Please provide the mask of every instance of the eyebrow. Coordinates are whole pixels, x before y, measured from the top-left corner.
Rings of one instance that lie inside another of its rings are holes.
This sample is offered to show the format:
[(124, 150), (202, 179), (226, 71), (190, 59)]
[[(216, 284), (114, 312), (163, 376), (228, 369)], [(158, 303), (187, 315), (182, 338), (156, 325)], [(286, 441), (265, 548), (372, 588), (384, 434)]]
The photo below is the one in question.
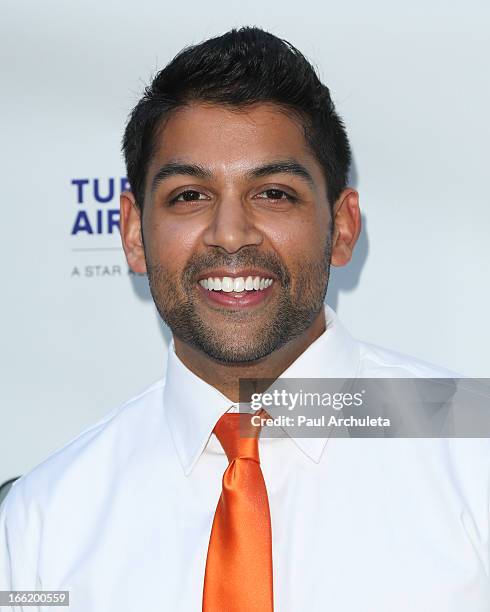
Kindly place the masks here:
[(285, 159), (271, 162), (258, 167), (251, 170), (247, 173), (250, 178), (260, 178), (275, 174), (287, 173), (298, 177), (307, 182), (312, 189), (315, 189), (315, 185), (314, 180), (310, 172), (299, 162), (293, 159)]
[(151, 188), (151, 192), (153, 193), (160, 183), (173, 176), (184, 175), (204, 179), (212, 178), (212, 172), (197, 164), (182, 163), (177, 161), (171, 161), (160, 167), (160, 168), (152, 179)]
[[(316, 189), (313, 177), (306, 167), (294, 159), (288, 158), (276, 160), (251, 169), (247, 173), (247, 177), (251, 179), (266, 177), (275, 174), (287, 173), (298, 177), (305, 181), (312, 189)], [(169, 161), (159, 168), (152, 180), (151, 187), (152, 194), (160, 183), (171, 177), (182, 175), (205, 179), (210, 179), (214, 176), (210, 170), (198, 164), (185, 163), (177, 161)]]

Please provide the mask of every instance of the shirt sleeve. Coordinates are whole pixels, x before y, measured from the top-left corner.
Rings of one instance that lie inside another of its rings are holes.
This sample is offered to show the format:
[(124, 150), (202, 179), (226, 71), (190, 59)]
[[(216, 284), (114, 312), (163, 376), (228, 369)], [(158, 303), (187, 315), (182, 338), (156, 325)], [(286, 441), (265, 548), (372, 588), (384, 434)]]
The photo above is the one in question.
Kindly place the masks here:
[(35, 505), (27, 501), (24, 484), (20, 478), (13, 485), (0, 507), (0, 590), (37, 590), (41, 588), (37, 568), (37, 561), (39, 545), (39, 514), (35, 509)]
[(11, 590), (12, 579), (10, 557), (9, 545), (7, 533), (6, 518), (6, 500), (0, 507), (0, 590)]

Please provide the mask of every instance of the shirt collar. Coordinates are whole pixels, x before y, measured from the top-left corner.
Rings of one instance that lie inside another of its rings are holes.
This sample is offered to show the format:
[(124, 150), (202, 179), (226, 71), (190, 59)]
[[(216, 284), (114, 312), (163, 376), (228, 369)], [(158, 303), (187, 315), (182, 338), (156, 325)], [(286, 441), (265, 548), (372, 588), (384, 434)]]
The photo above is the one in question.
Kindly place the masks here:
[[(186, 476), (190, 473), (206, 446), (216, 423), (223, 414), (236, 405), (222, 393), (189, 370), (175, 353), (175, 348), (173, 338), (169, 347), (164, 395), (165, 415), (178, 456)], [(357, 376), (360, 358), (358, 343), (342, 324), (331, 306), (325, 305), (326, 330), (281, 374), (281, 378), (353, 378)], [(294, 443), (313, 461), (319, 462), (328, 438), (293, 438)]]

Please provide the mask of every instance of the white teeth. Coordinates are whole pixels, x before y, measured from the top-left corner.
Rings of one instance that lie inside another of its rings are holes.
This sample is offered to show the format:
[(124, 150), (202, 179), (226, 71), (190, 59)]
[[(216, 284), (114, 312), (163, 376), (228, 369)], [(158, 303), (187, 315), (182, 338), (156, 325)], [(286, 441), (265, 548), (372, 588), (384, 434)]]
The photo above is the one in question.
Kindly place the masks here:
[(223, 277), (221, 283), (221, 290), (224, 292), (232, 292), (234, 288), (234, 282), (232, 278), (228, 277)]
[(265, 278), (248, 276), (247, 278), (241, 277), (232, 278), (230, 277), (215, 278), (210, 277), (199, 281), (199, 284), (204, 288), (211, 291), (217, 291), (240, 293), (246, 291), (263, 290), (269, 287), (273, 283), (273, 279), (269, 278)]
[(243, 278), (239, 277), (234, 279), (233, 291), (236, 292), (240, 292), (244, 291), (245, 286), (245, 282)]

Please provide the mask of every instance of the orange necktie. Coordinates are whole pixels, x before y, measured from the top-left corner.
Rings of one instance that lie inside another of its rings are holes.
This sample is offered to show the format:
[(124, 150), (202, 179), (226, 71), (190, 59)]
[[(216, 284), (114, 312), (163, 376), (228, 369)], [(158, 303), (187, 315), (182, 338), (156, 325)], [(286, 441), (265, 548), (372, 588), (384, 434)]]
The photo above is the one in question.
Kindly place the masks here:
[(203, 599), (203, 612), (273, 612), (272, 543), (270, 513), (266, 488), (259, 460), (258, 445), (259, 428), (252, 425), (251, 414), (225, 413), (220, 419), (213, 430), (220, 442), (229, 460), (229, 464), (223, 476), (222, 491), (215, 514), (211, 532), (206, 564)]

